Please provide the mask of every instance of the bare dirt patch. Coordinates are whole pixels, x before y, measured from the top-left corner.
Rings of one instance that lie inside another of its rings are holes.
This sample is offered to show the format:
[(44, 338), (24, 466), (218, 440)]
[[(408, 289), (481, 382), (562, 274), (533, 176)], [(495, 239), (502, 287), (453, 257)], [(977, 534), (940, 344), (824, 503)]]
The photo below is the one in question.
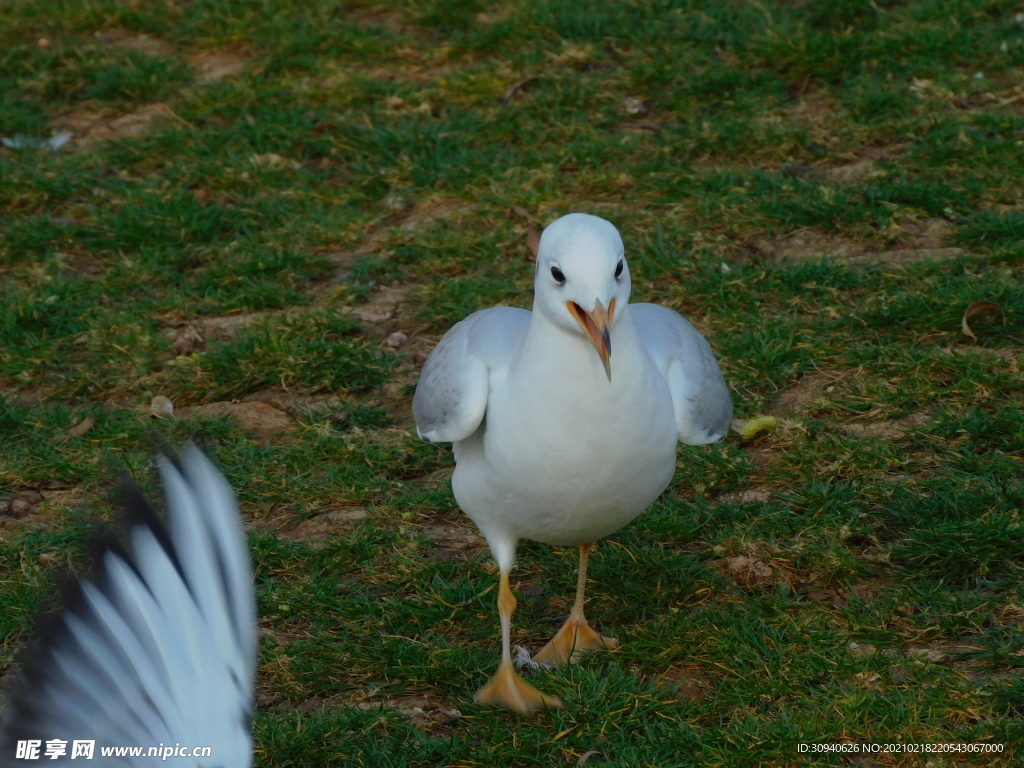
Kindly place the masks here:
[(755, 445), (749, 449), (748, 455), (757, 472), (763, 475), (770, 473), (775, 466), (782, 460), (786, 452), (786, 446), (773, 442), (764, 443), (762, 440), (761, 444)]
[(943, 248), (924, 248), (894, 249), (872, 254), (866, 254), (847, 263), (854, 264), (868, 264), (875, 263), (880, 264), (903, 265), (925, 262), (939, 262), (951, 260), (963, 254), (963, 249), (956, 247), (945, 247)]
[(6, 531), (15, 531), (23, 526), (44, 527), (59, 518), (60, 512), (83, 504), (87, 496), (81, 488), (22, 488), (0, 496), (0, 540), (4, 537)]
[(886, 579), (882, 578), (878, 578), (857, 584), (851, 587), (850, 592), (859, 599), (865, 601), (870, 601), (886, 590), (891, 588), (892, 584)]
[(346, 395), (333, 393), (307, 394), (297, 394), (277, 387), (267, 387), (238, 399), (240, 403), (263, 403), (293, 418), (304, 428), (319, 429), (325, 434), (335, 437), (339, 437), (339, 432), (353, 427), (349, 422), (353, 409), (361, 405), (366, 405), (366, 401)]
[(713, 687), (711, 679), (702, 665), (690, 664), (672, 667), (657, 680), (657, 687), (672, 691), (681, 700), (696, 703), (702, 702)]
[(956, 230), (954, 226), (944, 219), (937, 218), (923, 219), (905, 219), (897, 224), (905, 232), (904, 243), (909, 249), (932, 248), (941, 248), (949, 244), (949, 242)]
[(848, 434), (858, 437), (897, 440), (902, 438), (912, 431), (926, 425), (930, 419), (929, 414), (921, 412), (909, 415), (897, 420), (889, 420), (874, 422), (853, 422), (842, 425), (842, 429)]
[(341, 312), (357, 320), (368, 338), (379, 338), (383, 347), (398, 350), (404, 359), (381, 388), (379, 399), (366, 402), (368, 406), (386, 408), (395, 422), (403, 431), (412, 425), (411, 400), (407, 393), (409, 389), (417, 380), (423, 363), (436, 342), (419, 334), (428, 326), (415, 319), (413, 312), (407, 301), (408, 294), (419, 286), (412, 284), (395, 284), (378, 288), (367, 303), (341, 308)]
[(745, 591), (761, 591), (784, 585), (791, 590), (798, 592), (809, 602), (828, 603), (837, 606), (845, 605), (846, 592), (841, 588), (827, 583), (815, 569), (799, 569), (784, 551), (766, 541), (748, 541), (736, 548), (715, 547), (725, 556), (704, 563), (712, 570)]
[(203, 418), (214, 418), (222, 416), (231, 416), (242, 428), (255, 430), (265, 437), (293, 430), (294, 426), (292, 419), (284, 412), (264, 402), (246, 402), (236, 403), (221, 401), (198, 406), (187, 406), (177, 410), (177, 414), (184, 418), (198, 417)]
[(776, 584), (791, 583), (792, 575), (787, 569), (775, 566), (758, 558), (747, 555), (738, 555), (714, 560), (707, 562), (708, 567), (720, 575), (732, 581), (738, 586), (745, 589), (758, 589), (769, 588)]
[(412, 26), (401, 11), (395, 10), (383, 5), (374, 5), (370, 7), (352, 9), (347, 12), (347, 19), (363, 29), (370, 29), (377, 28), (400, 34), (413, 30)]
[(869, 158), (865, 158), (826, 170), (824, 174), (829, 180), (845, 184), (857, 183), (875, 178), (880, 178), (886, 176), (886, 171), (876, 165), (875, 161)]
[[(424, 51), (406, 47), (392, 47), (389, 55), (376, 58), (372, 64), (349, 62), (329, 64), (314, 85), (313, 81), (304, 81), (304, 85), (333, 90), (346, 87), (354, 80), (371, 80), (383, 82), (412, 84), (418, 86), (435, 85), (447, 92), (450, 84), (445, 80), (456, 70), (448, 59), (450, 48), (443, 46)], [(379, 96), (387, 113), (396, 113), (412, 111), (420, 112), (425, 116), (438, 116), (439, 112), (421, 97), (407, 101), (398, 95), (386, 96)], [(404, 32), (412, 31), (412, 27), (405, 24), (400, 14), (390, 13), (386, 23), (394, 31)]]
[(135, 52), (156, 57), (161, 56), (168, 57), (174, 55), (175, 50), (173, 45), (166, 41), (149, 35), (116, 29), (95, 32), (94, 38), (110, 50), (124, 52)]
[(864, 244), (848, 236), (811, 229), (803, 229), (770, 240), (752, 239), (749, 244), (757, 251), (778, 261), (804, 261), (828, 258), (845, 261), (861, 255), (867, 250)]
[(460, 222), (464, 216), (473, 212), (475, 208), (475, 204), (465, 201), (451, 198), (437, 197), (431, 197), (417, 204), (407, 216), (399, 223), (402, 229), (411, 230), (423, 225), (431, 224), (441, 221), (453, 220), (456, 224)]
[[(353, 77), (392, 83), (408, 83), (421, 86), (434, 83), (452, 70), (445, 66), (434, 67), (394, 63), (375, 66), (353, 65), (325, 77), (319, 82), (320, 87), (329, 90), (337, 89), (352, 81)], [(387, 103), (390, 111), (399, 112), (418, 109), (422, 103), (407, 103), (399, 97), (392, 97)]]
[(750, 544), (744, 548), (746, 553), (709, 561), (705, 564), (719, 575), (731, 581), (745, 591), (761, 591), (784, 585), (789, 589), (801, 592), (808, 602), (830, 604), (840, 608), (846, 605), (845, 593), (842, 589), (830, 586), (822, 582), (817, 574), (812, 571), (798, 570), (790, 560), (772, 554), (768, 545)]
[(351, 251), (341, 251), (331, 256), (332, 260), (338, 259), (343, 263), (348, 263), (359, 257), (381, 249), (396, 236), (400, 236), (420, 227), (451, 220), (460, 224), (464, 217), (474, 212), (477, 207), (474, 203), (462, 200), (437, 196), (432, 196), (419, 202), (412, 202), (400, 194), (391, 193), (382, 202), (390, 211), (383, 222), (385, 226), (380, 227), (371, 232), (361, 246)]
[(377, 324), (383, 323), (393, 318), (397, 313), (406, 296), (415, 286), (411, 284), (387, 286), (382, 287), (365, 303), (342, 309), (343, 314), (350, 314), (362, 323)]
[(900, 247), (889, 249), (873, 256), (876, 260), (891, 263), (906, 263), (925, 260), (942, 260), (954, 257), (962, 253), (962, 249), (949, 246), (956, 231), (954, 225), (944, 219), (935, 217), (926, 219), (906, 219), (898, 222), (897, 226), (901, 233)]
[(414, 384), (418, 382), (421, 367), (406, 363), (399, 367), (381, 389), (382, 396), (377, 402), (377, 407), (386, 407), (396, 425), (404, 430), (411, 429), (415, 427), (411, 409), (411, 397), (406, 394)]
[(354, 705), (360, 709), (367, 711), (383, 706), (409, 717), (413, 725), (422, 730), (432, 730), (462, 717), (462, 713), (450, 703), (438, 700), (431, 694), (427, 693), (422, 695), (389, 699), (385, 701), (364, 701)]
[(237, 51), (206, 51), (194, 55), (189, 58), (189, 64), (196, 70), (200, 83), (212, 83), (223, 79), (236, 77), (244, 72), (251, 60), (249, 56)]
[(466, 561), (488, 551), (487, 543), (484, 539), (468, 527), (462, 527), (449, 524), (437, 524), (419, 527), (419, 533), (434, 544), (433, 559), (440, 561), (457, 560)]
[(767, 414), (774, 416), (783, 416), (798, 417), (811, 410), (812, 406), (826, 394), (826, 390), (844, 377), (842, 373), (833, 371), (814, 371), (803, 375), (798, 381), (782, 390), (779, 394), (767, 408)]
[(79, 488), (48, 489), (42, 488), (17, 490), (0, 497), (0, 517), (7, 517), (17, 519), (26, 518), (39, 512), (52, 509), (69, 508), (81, 504), (85, 498), (84, 492)]
[(805, 94), (797, 101), (789, 105), (782, 110), (784, 115), (795, 122), (808, 127), (813, 127), (829, 120), (838, 110), (838, 106), (829, 94), (821, 91)]
[(17, 383), (12, 380), (0, 377), (0, 400), (6, 400), (24, 407), (31, 407), (48, 400), (55, 390), (53, 386), (42, 386), (29, 389), (19, 389)]
[(44, 489), (40, 491), (44, 508), (70, 508), (84, 503), (85, 499), (85, 494), (83, 490), (79, 488), (61, 488), (57, 489)]
[(6, 498), (0, 498), (0, 515), (18, 519), (27, 517), (35, 512), (42, 501), (42, 495), (36, 490), (27, 489), (15, 492)]
[(173, 346), (177, 354), (181, 355), (205, 348), (208, 340), (231, 341), (242, 331), (261, 325), (269, 320), (291, 318), (310, 311), (311, 307), (294, 307), (287, 310), (258, 312), (211, 317), (190, 318), (183, 312), (178, 310), (154, 316), (156, 320), (165, 327), (161, 333)]
[(777, 262), (827, 259), (850, 265), (867, 264), (886, 264), (899, 265), (930, 261), (945, 261), (963, 254), (963, 249), (948, 245), (956, 228), (943, 219), (932, 218), (921, 221), (903, 221), (898, 224), (900, 238), (895, 247), (881, 249), (875, 244), (841, 233), (829, 233), (816, 228), (802, 229), (771, 239), (756, 236), (748, 239), (746, 245), (756, 252)]
[(798, 100), (771, 114), (764, 114), (755, 121), (766, 128), (801, 129), (809, 133), (815, 142), (829, 146), (837, 144), (837, 136), (847, 130), (849, 124), (845, 111), (827, 91), (815, 91), (800, 96)]
[(303, 541), (312, 546), (316, 546), (325, 542), (330, 536), (348, 532), (360, 521), (368, 518), (368, 513), (360, 504), (342, 504), (331, 509), (294, 522), (294, 514), (280, 514), (264, 520), (254, 521), (250, 526), (255, 529), (266, 531), (275, 530), (284, 538), (295, 541)]
[(299, 313), (301, 308), (274, 312), (258, 312), (236, 315), (201, 318), (194, 321), (195, 328), (208, 338), (223, 340), (229, 340), (235, 337), (241, 331), (263, 323), (270, 319), (286, 318)]
[(70, 132), (74, 137), (73, 144), (83, 146), (100, 140), (138, 137), (164, 126), (182, 120), (163, 102), (155, 102), (120, 115), (115, 115), (87, 106), (76, 108), (57, 115), (54, 120), (55, 127)]
[(418, 486), (435, 488), (450, 485), (453, 472), (455, 466), (444, 466), (428, 474), (424, 475), (412, 480), (412, 483)]

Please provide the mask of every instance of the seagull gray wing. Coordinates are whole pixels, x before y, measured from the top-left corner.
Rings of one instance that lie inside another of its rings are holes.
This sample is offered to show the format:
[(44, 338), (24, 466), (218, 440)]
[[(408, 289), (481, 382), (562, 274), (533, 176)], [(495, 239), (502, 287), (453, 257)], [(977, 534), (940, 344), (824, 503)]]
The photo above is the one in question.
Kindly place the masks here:
[(708, 342), (689, 322), (673, 310), (659, 305), (642, 303), (629, 305), (631, 314), (640, 336), (652, 360), (668, 381), (681, 442), (695, 445), (715, 443), (723, 439), (727, 433), (732, 417), (732, 404), (727, 385)]
[[(255, 608), (250, 561), (235, 499), (224, 478), (197, 448), (187, 446), (180, 467), (164, 459), (160, 466), (167, 500), (169, 529), (165, 527), (136, 486), (125, 489), (128, 548), (111, 536), (100, 544), (96, 582), (81, 578), (68, 584), (65, 609), (41, 628), (41, 642), (28, 656), (8, 708), (0, 741), (0, 766), (15, 758), (17, 741), (40, 740), (45, 751), (48, 740), (63, 740), (65, 753), (45, 763), (74, 765), (74, 740), (94, 740), (94, 754), (105, 765), (156, 766), (162, 759), (147, 756), (148, 747), (210, 747), (209, 756), (175, 756), (174, 764), (192, 767), (248, 768), (252, 763), (251, 713), (256, 654)], [(143, 747), (141, 756), (102, 754), (103, 747)]]
[(419, 436), (427, 442), (457, 442), (470, 436), (478, 429), (485, 415), (491, 382), (494, 378), (505, 374), (529, 327), (531, 313), (527, 310), (509, 307), (494, 307), (473, 313), (450, 329), (431, 353), (420, 376), (413, 402), (413, 413)]

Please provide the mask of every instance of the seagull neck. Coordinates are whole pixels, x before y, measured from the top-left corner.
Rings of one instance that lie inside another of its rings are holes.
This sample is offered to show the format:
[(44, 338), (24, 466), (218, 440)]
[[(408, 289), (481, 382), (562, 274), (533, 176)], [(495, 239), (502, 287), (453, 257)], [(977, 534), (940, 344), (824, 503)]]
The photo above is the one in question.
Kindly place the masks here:
[[(586, 367), (596, 366), (595, 371), (600, 371), (600, 378), (604, 380), (605, 374), (593, 347), (577, 328), (570, 329), (558, 324), (541, 312), (534, 310), (523, 346), (520, 361), (525, 368), (541, 367), (550, 370), (565, 369), (576, 371)], [(616, 311), (616, 318), (610, 332), (613, 370), (628, 359), (640, 346), (634, 342), (638, 335), (627, 304)]]

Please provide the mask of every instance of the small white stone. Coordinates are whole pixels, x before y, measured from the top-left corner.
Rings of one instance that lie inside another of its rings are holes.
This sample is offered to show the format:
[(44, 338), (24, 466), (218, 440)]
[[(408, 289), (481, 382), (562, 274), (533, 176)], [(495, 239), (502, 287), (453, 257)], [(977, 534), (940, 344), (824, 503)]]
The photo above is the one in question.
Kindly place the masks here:
[(647, 110), (646, 104), (643, 99), (635, 97), (626, 97), (623, 101), (623, 108), (626, 113), (632, 115), (641, 115), (646, 114)]
[(162, 395), (158, 395), (153, 398), (151, 402), (150, 409), (151, 414), (156, 417), (161, 418), (171, 415), (174, 411), (174, 405), (170, 399)]
[(396, 331), (389, 335), (384, 341), (384, 345), (391, 348), (397, 348), (403, 345), (408, 339), (407, 335), (399, 331)]

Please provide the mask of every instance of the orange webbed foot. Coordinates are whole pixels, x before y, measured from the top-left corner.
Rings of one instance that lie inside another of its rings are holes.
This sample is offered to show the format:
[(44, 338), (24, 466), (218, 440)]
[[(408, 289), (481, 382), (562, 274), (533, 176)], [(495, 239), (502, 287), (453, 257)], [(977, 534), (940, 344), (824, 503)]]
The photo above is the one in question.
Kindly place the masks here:
[(560, 699), (543, 694), (520, 677), (511, 663), (506, 660), (492, 679), (475, 694), (474, 701), (479, 704), (509, 709), (527, 717), (545, 708), (564, 708)]
[(604, 637), (589, 627), (585, 619), (579, 620), (570, 617), (550, 642), (545, 645), (532, 659), (536, 663), (552, 665), (575, 662), (585, 653), (595, 650), (614, 650), (620, 646), (617, 639)]

